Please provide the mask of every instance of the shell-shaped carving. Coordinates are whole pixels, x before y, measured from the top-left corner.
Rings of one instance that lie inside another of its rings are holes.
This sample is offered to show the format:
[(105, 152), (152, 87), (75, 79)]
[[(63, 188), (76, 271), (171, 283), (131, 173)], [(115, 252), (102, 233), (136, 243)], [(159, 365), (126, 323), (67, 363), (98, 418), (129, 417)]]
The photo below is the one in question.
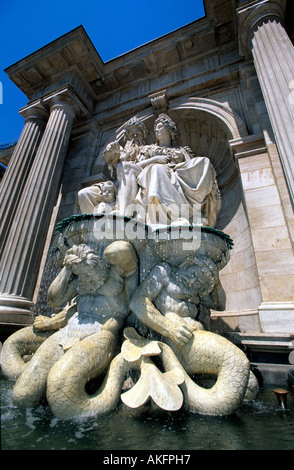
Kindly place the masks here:
[(165, 373), (160, 372), (158, 368), (154, 364), (150, 363), (141, 368), (141, 375), (137, 383), (129, 390), (121, 395), (122, 402), (132, 408), (137, 408), (145, 404), (148, 400), (150, 398), (161, 408), (168, 411), (175, 411), (180, 409), (183, 404), (183, 395), (181, 389), (177, 386), (184, 382), (184, 375), (181, 370), (177, 369), (172, 370)]
[(158, 355), (162, 353), (157, 341), (151, 341), (142, 337), (138, 334), (134, 328), (130, 327), (124, 330), (124, 335), (126, 339), (122, 345), (121, 352), (125, 360), (129, 362), (135, 362), (141, 358), (141, 357), (145, 357)]

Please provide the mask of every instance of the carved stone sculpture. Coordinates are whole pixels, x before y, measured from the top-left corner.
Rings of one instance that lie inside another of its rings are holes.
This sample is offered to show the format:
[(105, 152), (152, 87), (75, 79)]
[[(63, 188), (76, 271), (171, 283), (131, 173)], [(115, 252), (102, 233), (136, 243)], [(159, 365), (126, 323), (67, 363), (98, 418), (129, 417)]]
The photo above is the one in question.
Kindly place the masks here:
[[(134, 117), (127, 122), (124, 126), (123, 133), (123, 137), (126, 142), (123, 148), (118, 141), (110, 142), (106, 147), (103, 153), (103, 159), (108, 165), (111, 176), (117, 184), (116, 189), (113, 189), (113, 196), (110, 201), (101, 199), (101, 183), (94, 184), (79, 191), (78, 197), (80, 208), (82, 213), (99, 213), (108, 211), (101, 211), (101, 207), (99, 203), (102, 201), (108, 203), (109, 208), (109, 202), (113, 203), (118, 192), (118, 197), (119, 213), (126, 216), (131, 215), (128, 208), (134, 201), (137, 190), (136, 177), (137, 171), (135, 166), (132, 162), (136, 160), (142, 146), (146, 143), (147, 133), (147, 129), (144, 124), (139, 118)], [(118, 206), (111, 206), (109, 212), (118, 209)], [(110, 186), (110, 182), (107, 182), (107, 186)]]
[[(4, 342), (1, 358), (2, 370), (6, 376), (16, 381), (13, 391), (14, 404), (27, 407), (39, 403), (45, 396), (54, 414), (62, 418), (98, 416), (115, 408), (121, 400), (126, 406), (137, 408), (150, 400), (159, 407), (172, 412), (183, 407), (193, 412), (214, 415), (226, 415), (234, 412), (245, 398), (254, 398), (258, 390), (256, 378), (250, 371), (250, 364), (245, 354), (228, 340), (209, 331), (209, 309), (224, 310), (226, 297), (219, 278), (219, 271), (228, 263), (231, 241), (227, 235), (213, 228), (220, 206), (220, 197), (214, 170), (206, 157), (195, 157), (189, 147), (175, 147), (176, 126), (167, 115), (160, 115), (155, 123), (156, 144), (146, 145), (147, 131), (144, 124), (136, 118), (129, 121), (124, 129), (127, 141), (124, 148), (116, 141), (107, 146), (103, 157), (110, 167), (113, 180), (80, 190), (79, 197), (82, 213), (59, 223), (60, 234), (58, 251), (62, 264), (60, 272), (50, 285), (48, 292), (48, 303), (61, 311), (51, 318), (38, 316), (33, 325), (16, 332)], [(208, 373), (216, 378), (214, 385), (208, 389), (196, 384), (191, 376)], [(189, 225), (197, 208), (201, 216), (201, 223)], [(125, 380), (131, 372), (133, 382), (129, 390), (125, 390)], [(192, 240), (199, 243), (185, 244), (184, 226)], [(172, 236), (174, 227), (178, 230), (176, 238)], [(184, 216), (178, 209), (188, 208)], [(27, 355), (33, 355), (29, 361), (24, 360)]]
[[(144, 133), (138, 124), (139, 119), (130, 120), (128, 131), (128, 139), (126, 147), (133, 150), (129, 154), (115, 143), (111, 144), (104, 154), (104, 160), (112, 165), (117, 170), (112, 173), (116, 175), (118, 188), (118, 210), (120, 215), (133, 217), (134, 213), (137, 218), (152, 226), (162, 226), (171, 224), (196, 221), (204, 225), (215, 226), (216, 218), (221, 206), (220, 194), (217, 185), (215, 171), (207, 157), (195, 157), (191, 149), (187, 147), (176, 147), (177, 127), (168, 115), (162, 113), (155, 121), (154, 131), (158, 143), (150, 145), (143, 145), (146, 139), (147, 129)], [(132, 138), (136, 131), (136, 144)]]
[[(157, 144), (144, 147), (137, 159), (142, 170), (137, 177), (138, 191), (135, 201), (144, 207), (146, 215), (146, 222), (152, 225), (182, 222), (186, 217), (186, 222), (193, 222), (193, 216), (197, 219), (201, 214), (201, 225), (215, 226), (216, 218), (220, 208), (220, 196), (217, 185), (215, 172), (207, 157), (195, 157), (191, 149), (187, 147), (175, 147), (177, 129), (175, 124), (168, 115), (162, 114), (155, 121), (154, 131), (157, 139)], [(157, 211), (159, 216), (157, 221), (155, 214)]]
[[(215, 171), (207, 157), (196, 157), (190, 148), (177, 146), (177, 126), (167, 114), (160, 114), (155, 121), (154, 129), (157, 144), (145, 145), (148, 133), (146, 126), (139, 118), (133, 118), (124, 125), (124, 138), (126, 142), (124, 148), (116, 141), (109, 143), (103, 153), (103, 159), (108, 164), (113, 180), (117, 186), (117, 201), (116, 206), (108, 207), (108, 212), (115, 212), (123, 216), (135, 217), (153, 227), (164, 226), (172, 224), (197, 223), (214, 227), (221, 207), (221, 199), (217, 184)], [(101, 199), (101, 183), (80, 190), (78, 197), (82, 213), (98, 213), (106, 212), (99, 203)]]
[(109, 213), (115, 211), (116, 207), (117, 186), (111, 181), (104, 182), (96, 183), (88, 187), (83, 189), (79, 191), (78, 196), (78, 200), (80, 208), (82, 213)]
[[(256, 392), (256, 384), (249, 368), (249, 362), (243, 352), (227, 340), (204, 329), (198, 318), (198, 307), (202, 302), (217, 309), (224, 308), (225, 296), (219, 280), (219, 270), (229, 261), (227, 241), (217, 232), (203, 233), (204, 239), (198, 251), (176, 266), (171, 252), (165, 262), (166, 250), (155, 240), (137, 240), (132, 243), (122, 240), (111, 242), (97, 239), (95, 225), (100, 216), (87, 217), (78, 216), (66, 222), (61, 238), (61, 248), (68, 247), (64, 254), (63, 268), (51, 285), (48, 292), (49, 303), (56, 306), (67, 303), (60, 313), (51, 318), (37, 317), (34, 325), (16, 332), (4, 343), (2, 353), (2, 368), (5, 375), (17, 380), (13, 390), (14, 403), (21, 406), (30, 406), (39, 402), (45, 395), (53, 413), (62, 418), (99, 415), (114, 409), (121, 399), (127, 406), (136, 407), (151, 398), (158, 406), (170, 411), (179, 409), (183, 406), (194, 412), (217, 415), (230, 414), (238, 407), (251, 388)], [(144, 242), (153, 246), (154, 255), (159, 261), (141, 283), (138, 275), (138, 267), (144, 256)], [(207, 373), (214, 374), (218, 377), (213, 388), (207, 390), (195, 384), (190, 375)], [(129, 322), (131, 310), (133, 315), (161, 337), (142, 337)], [(123, 393), (123, 383), (131, 370), (138, 371), (140, 378), (129, 391)], [(105, 374), (103, 382), (93, 395), (87, 393), (87, 382)], [(26, 363), (23, 356), (34, 352), (32, 359)], [(154, 355), (162, 364), (161, 369), (153, 359)]]
[[(29, 327), (11, 336), (3, 349), (2, 362), (2, 369), (9, 377), (18, 375), (21, 368), (14, 372), (10, 370), (11, 358), (11, 343), (13, 351), (18, 339), (18, 334), (23, 335), (27, 334), (29, 338), (33, 338), (34, 346), (38, 349), (19, 377), (14, 388), (13, 396), (15, 403), (31, 405), (39, 402), (46, 390), (47, 378), (51, 368), (63, 355), (63, 353), (88, 336), (101, 333), (108, 338), (107, 348), (103, 348), (101, 361), (104, 362), (104, 368), (109, 362), (114, 353), (117, 346), (117, 337), (129, 312), (129, 305), (132, 294), (137, 283), (137, 261), (135, 253), (129, 242), (117, 241), (105, 248), (104, 253), (98, 253), (85, 244), (75, 245), (67, 251), (64, 261), (64, 266), (60, 273), (50, 286), (48, 293), (48, 303), (57, 307), (75, 299), (75, 303), (69, 308), (44, 323), (37, 317), (34, 327)], [(67, 325), (60, 324), (61, 318)], [(105, 334), (104, 329), (110, 332)], [(58, 331), (55, 331), (57, 325)]]

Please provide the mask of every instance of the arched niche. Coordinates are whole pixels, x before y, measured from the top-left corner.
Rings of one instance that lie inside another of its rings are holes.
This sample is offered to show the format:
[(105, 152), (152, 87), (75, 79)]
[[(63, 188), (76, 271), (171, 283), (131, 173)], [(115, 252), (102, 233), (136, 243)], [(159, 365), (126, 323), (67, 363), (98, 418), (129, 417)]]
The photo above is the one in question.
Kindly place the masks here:
[[(212, 100), (200, 98), (192, 98), (172, 103), (167, 112), (177, 125), (179, 132), (179, 145), (186, 145), (191, 147), (196, 156), (207, 156), (210, 160), (217, 173), (217, 179), (222, 198), (222, 208), (218, 218), (216, 228), (222, 230), (230, 235), (235, 243), (231, 254), (231, 260), (221, 272), (220, 277), (227, 296), (226, 312), (220, 314), (215, 312), (216, 323), (218, 331), (234, 330), (243, 332), (252, 331), (260, 331), (259, 319), (257, 309), (261, 301), (260, 289), (255, 257), (242, 186), (238, 165), (234, 158), (230, 148), (230, 141), (248, 136), (247, 129), (239, 116), (223, 104)], [(138, 115), (144, 122), (149, 131), (151, 142), (155, 141), (153, 130), (156, 115), (149, 113)]]
[[(193, 151), (196, 156), (205, 156), (209, 158), (216, 172), (217, 176), (218, 185), (221, 192), (223, 204), (217, 223), (217, 228), (224, 230), (228, 224), (233, 218), (239, 207), (243, 192), (240, 183), (239, 170), (238, 165), (234, 158), (228, 141), (245, 137), (249, 134), (244, 124), (237, 114), (234, 113), (224, 105), (213, 100), (201, 98), (191, 98), (189, 99), (172, 103), (167, 112), (177, 125), (179, 133), (178, 140), (178, 146), (189, 146)], [(148, 143), (156, 142), (153, 129), (156, 115), (149, 111), (137, 115), (145, 124), (148, 130), (149, 138)], [(117, 138), (121, 140), (123, 125), (117, 132)], [(230, 197), (232, 190), (238, 185), (234, 198)]]
[(218, 184), (222, 197), (222, 209), (218, 217), (217, 224), (217, 228), (225, 231), (228, 225), (233, 219), (238, 211), (243, 199), (243, 192), (239, 172), (238, 164), (233, 157), (230, 147), (229, 142), (235, 139), (246, 137), (248, 134), (246, 127), (240, 117), (229, 108), (223, 104), (210, 99), (192, 97), (186, 100), (178, 101), (169, 109), (169, 113), (178, 125), (180, 138), (180, 145), (189, 145), (197, 156), (207, 156), (210, 160), (216, 172)]

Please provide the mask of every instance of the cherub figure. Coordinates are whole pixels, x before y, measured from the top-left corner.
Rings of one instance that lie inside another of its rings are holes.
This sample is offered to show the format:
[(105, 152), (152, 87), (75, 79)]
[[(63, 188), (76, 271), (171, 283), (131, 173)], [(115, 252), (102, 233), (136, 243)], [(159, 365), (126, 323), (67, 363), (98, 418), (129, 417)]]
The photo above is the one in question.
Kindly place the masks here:
[(111, 180), (103, 182), (96, 183), (89, 187), (83, 189), (79, 191), (78, 196), (78, 200), (80, 208), (82, 213), (110, 213), (116, 210), (116, 205), (117, 187)]
[[(112, 212), (118, 208), (120, 215), (129, 215), (127, 212), (127, 205), (134, 200), (137, 190), (136, 177), (139, 170), (134, 163), (143, 145), (145, 145), (148, 132), (146, 127), (140, 119), (134, 117), (125, 124), (123, 128), (125, 144), (123, 148), (118, 140), (113, 141), (108, 144), (102, 154), (103, 161), (108, 164), (109, 173), (112, 180), (117, 180), (118, 188), (114, 185), (118, 202), (119, 207), (115, 204), (111, 210), (104, 210), (102, 205), (98, 206), (100, 202), (107, 202), (107, 209), (114, 200), (99, 200), (100, 196), (100, 187), (101, 183), (97, 183), (91, 186), (81, 189), (78, 194), (79, 205), (82, 213), (101, 213)], [(101, 159), (99, 155), (94, 165), (94, 174), (96, 169), (100, 165)], [(106, 181), (108, 188), (113, 181)], [(127, 199), (124, 194), (128, 195)]]

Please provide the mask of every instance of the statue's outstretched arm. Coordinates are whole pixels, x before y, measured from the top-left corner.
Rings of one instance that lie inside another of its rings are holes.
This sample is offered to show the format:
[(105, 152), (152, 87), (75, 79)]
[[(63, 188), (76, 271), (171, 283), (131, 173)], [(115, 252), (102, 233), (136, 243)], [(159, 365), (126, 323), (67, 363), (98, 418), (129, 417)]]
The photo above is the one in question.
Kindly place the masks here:
[(64, 266), (58, 275), (51, 284), (48, 290), (47, 298), (49, 306), (58, 307), (64, 305), (72, 299), (77, 295), (77, 278), (68, 267)]
[(38, 315), (35, 320), (33, 326), (34, 331), (56, 331), (66, 326), (68, 322), (71, 317), (76, 311), (76, 304), (71, 304), (63, 309), (62, 311), (55, 315), (51, 317), (44, 316), (42, 315)]

